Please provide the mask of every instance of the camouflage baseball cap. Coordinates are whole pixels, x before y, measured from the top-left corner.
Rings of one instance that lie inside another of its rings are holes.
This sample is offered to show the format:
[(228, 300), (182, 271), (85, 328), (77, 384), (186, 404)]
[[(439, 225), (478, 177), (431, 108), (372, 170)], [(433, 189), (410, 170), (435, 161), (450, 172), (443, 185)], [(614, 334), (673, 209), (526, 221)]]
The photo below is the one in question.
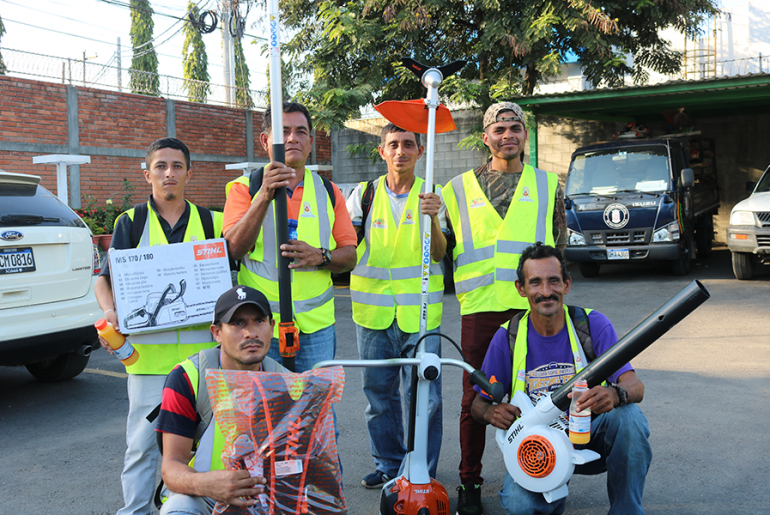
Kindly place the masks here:
[[(514, 121), (519, 121), (526, 126), (524, 113), (520, 106), (512, 102), (499, 102), (489, 107), (486, 112), (483, 119), (483, 130), (484, 130), (493, 123), (505, 121), (507, 122)], [(507, 113), (501, 116), (500, 115), (501, 112), (513, 112), (511, 113)]]

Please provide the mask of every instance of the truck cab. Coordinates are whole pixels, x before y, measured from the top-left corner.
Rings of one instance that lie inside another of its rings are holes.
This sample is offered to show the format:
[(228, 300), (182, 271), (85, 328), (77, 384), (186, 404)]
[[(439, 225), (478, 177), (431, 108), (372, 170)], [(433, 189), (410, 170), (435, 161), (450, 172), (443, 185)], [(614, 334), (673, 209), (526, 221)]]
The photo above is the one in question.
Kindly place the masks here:
[(579, 148), (573, 153), (565, 188), (565, 204), (568, 228), (567, 259), (578, 262), (583, 277), (595, 277), (603, 265), (657, 261), (668, 262), (676, 276), (689, 274), (696, 245), (701, 254), (708, 254), (713, 237), (713, 216), (720, 205), (714, 163), (713, 141), (698, 139), (697, 146), (685, 138), (656, 139), (616, 141)]

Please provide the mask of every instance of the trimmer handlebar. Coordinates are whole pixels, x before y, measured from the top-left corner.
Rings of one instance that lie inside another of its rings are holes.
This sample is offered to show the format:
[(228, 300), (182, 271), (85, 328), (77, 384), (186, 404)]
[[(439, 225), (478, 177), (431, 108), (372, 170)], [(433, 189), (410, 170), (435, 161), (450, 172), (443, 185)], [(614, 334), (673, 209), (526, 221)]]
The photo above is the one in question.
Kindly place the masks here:
[[(442, 366), (446, 365), (458, 367), (469, 373), (471, 384), (477, 385), (485, 392), (491, 396), (495, 403), (501, 402), (505, 394), (504, 388), (502, 383), (490, 383), (482, 371), (475, 369), (467, 363), (456, 359), (442, 359), (438, 360)], [(398, 358), (394, 359), (372, 360), (326, 360), (317, 363), (313, 368), (320, 368), (336, 366), (351, 367), (386, 367), (410, 365), (414, 366), (418, 366), (422, 363), (422, 358)]]

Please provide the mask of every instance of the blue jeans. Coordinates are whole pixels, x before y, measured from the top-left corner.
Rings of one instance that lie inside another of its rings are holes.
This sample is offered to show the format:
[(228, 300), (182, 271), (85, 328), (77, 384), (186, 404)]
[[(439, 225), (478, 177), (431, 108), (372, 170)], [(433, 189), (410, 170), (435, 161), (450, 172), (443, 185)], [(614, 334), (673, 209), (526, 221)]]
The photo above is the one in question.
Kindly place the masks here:
[(211, 515), (216, 503), (212, 498), (191, 496), (171, 492), (166, 489), (164, 493), (169, 496), (167, 500), (160, 509), (160, 515)]
[[(334, 359), (336, 352), (336, 337), (335, 326), (333, 325), (313, 333), (299, 333), (300, 348), (295, 358), (295, 368), (294, 372), (299, 373), (312, 369), (315, 364), (321, 361)], [(268, 356), (280, 363), (283, 364), (279, 348), (279, 340), (276, 338), (272, 338)]]
[[(405, 408), (408, 417), (411, 396), (411, 366), (398, 367), (362, 367), (363, 389), (369, 403), (365, 413), (371, 451), (377, 470), (391, 477), (397, 476), (406, 452), (400, 388), (400, 377), (404, 384)], [(414, 357), (416, 342), (419, 338), (419, 333), (402, 333), (395, 319), (391, 326), (384, 330), (372, 330), (356, 325), (358, 347), (360, 359), (386, 359)], [(429, 405), (428, 468), (430, 476), (435, 478), (443, 432), (442, 409), (441, 376), (436, 380), (431, 382)], [(426, 340), (426, 351), (441, 356), (440, 337), (430, 337)], [(427, 333), (440, 332), (438, 328)]]
[[(643, 515), (642, 500), (646, 477), (652, 458), (652, 452), (648, 440), (650, 433), (647, 420), (637, 404), (630, 404), (597, 416), (592, 422), (590, 443), (575, 448), (590, 449), (600, 454), (601, 458), (593, 462), (576, 466), (575, 474), (594, 475), (607, 471), (607, 487), (610, 504), (608, 515)], [(499, 494), (506, 515), (537, 515), (560, 514), (564, 512), (566, 499), (563, 498), (551, 504), (547, 503), (541, 493), (529, 492), (514, 482), (510, 474), (506, 473), (504, 484)]]

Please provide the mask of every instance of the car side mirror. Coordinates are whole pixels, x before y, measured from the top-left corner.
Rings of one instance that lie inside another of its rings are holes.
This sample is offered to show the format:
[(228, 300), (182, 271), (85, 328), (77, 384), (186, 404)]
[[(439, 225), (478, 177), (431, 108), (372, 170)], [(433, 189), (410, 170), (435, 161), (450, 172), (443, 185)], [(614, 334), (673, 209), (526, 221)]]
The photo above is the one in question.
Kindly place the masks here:
[(568, 197), (565, 197), (564, 202), (565, 210), (568, 211), (572, 209), (573, 205), (572, 199)]
[(690, 168), (684, 168), (681, 173), (681, 184), (683, 188), (691, 188), (694, 184), (694, 171)]
[(751, 181), (747, 181), (746, 184), (746, 190), (751, 193), (752, 192), (753, 192), (757, 184), (756, 182)]

